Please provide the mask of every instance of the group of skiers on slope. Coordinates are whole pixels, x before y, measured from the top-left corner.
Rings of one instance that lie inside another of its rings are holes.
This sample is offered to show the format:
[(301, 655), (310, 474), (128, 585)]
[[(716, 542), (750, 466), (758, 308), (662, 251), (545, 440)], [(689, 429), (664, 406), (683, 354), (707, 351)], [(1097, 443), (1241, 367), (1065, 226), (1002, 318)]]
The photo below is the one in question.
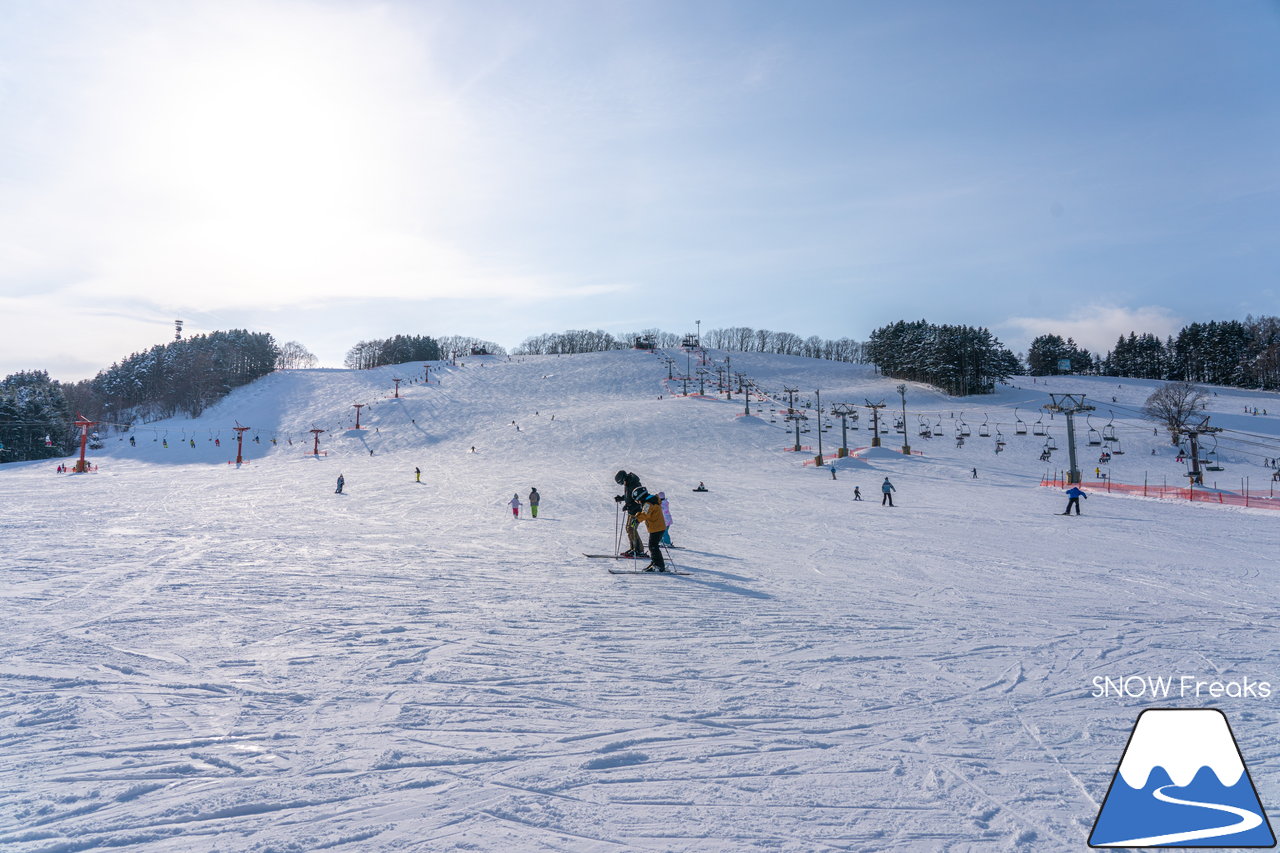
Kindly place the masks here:
[[(620, 556), (639, 558), (648, 557), (651, 561), (642, 571), (666, 572), (667, 568), (660, 545), (671, 545), (668, 529), (671, 523), (670, 510), (663, 491), (654, 496), (645, 488), (636, 474), (620, 469), (614, 476), (615, 483), (623, 487), (623, 494), (615, 496), (615, 502), (620, 503), (627, 516), (625, 527), (630, 548)], [(644, 524), (648, 533), (648, 551), (642, 546), (637, 526)]]
[[(625, 528), (630, 548), (620, 556), (640, 558), (649, 557), (652, 561), (644, 571), (667, 571), (659, 545), (671, 545), (669, 528), (672, 523), (669, 504), (663, 491), (653, 495), (647, 491), (636, 474), (620, 469), (615, 475), (615, 482), (622, 487), (624, 494), (615, 496), (615, 502), (620, 503), (627, 516)], [(1077, 485), (1065, 492), (1069, 500), (1063, 515), (1069, 515), (1074, 507), (1076, 515), (1080, 515), (1079, 499), (1088, 497)], [(896, 488), (886, 475), (881, 485), (882, 505), (895, 506), (892, 498)], [(535, 486), (528, 495), (531, 516), (537, 519), (540, 495)], [(518, 518), (523, 504), (516, 492), (508, 503), (514, 517)], [(638, 526), (643, 522), (648, 532), (649, 543), (647, 553), (639, 535)], [(341, 495), (345, 482), (343, 475), (338, 475), (335, 492)], [(862, 501), (860, 488), (855, 486), (853, 500)], [(416, 481), (421, 482), (420, 469), (414, 468)], [(701, 481), (695, 491), (707, 491)]]
[[(532, 518), (537, 518), (540, 499), (540, 495), (536, 488), (531, 489), (528, 498), (530, 506), (530, 510)], [(512, 498), (508, 503), (512, 510), (513, 517), (518, 519), (520, 510), (522, 506), (518, 493), (514, 493)]]

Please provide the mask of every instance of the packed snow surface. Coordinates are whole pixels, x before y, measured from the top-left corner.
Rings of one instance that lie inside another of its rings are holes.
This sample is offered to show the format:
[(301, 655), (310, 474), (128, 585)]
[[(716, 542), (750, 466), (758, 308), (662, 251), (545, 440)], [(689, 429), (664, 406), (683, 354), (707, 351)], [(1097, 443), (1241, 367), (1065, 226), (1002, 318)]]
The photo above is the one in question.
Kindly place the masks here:
[[(840, 425), (800, 436), (811, 451), (790, 452), (795, 433), (767, 402), (681, 395), (670, 366), (651, 353), (619, 352), (581, 356), (466, 359), (463, 366), (409, 365), (362, 371), (281, 371), (235, 392), (201, 416), (104, 433), (96, 474), (55, 474), (56, 461), (0, 465), (0, 850), (24, 853), (84, 851), (693, 851), (1082, 850), (1138, 712), (1145, 707), (1218, 707), (1228, 716), (1264, 805), (1280, 803), (1278, 696), (1095, 696), (1097, 678), (1189, 676), (1207, 683), (1271, 682), (1279, 691), (1276, 560), (1280, 512), (1109, 495), (1091, 488), (1080, 517), (1063, 517), (1062, 491), (1038, 485), (1045, 472), (1065, 468), (1063, 449), (1040, 462), (1042, 436), (1015, 434), (1016, 421), (1042, 418), (1065, 449), (1063, 422), (1041, 411), (1048, 390), (1089, 394), (1095, 428), (1113, 419), (1127, 451), (1109, 466), (1117, 481), (1183, 482), (1174, 447), (1133, 414), (1156, 384), (1103, 378), (1019, 379), (992, 395), (960, 399), (908, 384), (908, 439), (921, 456), (896, 453), (903, 436), (886, 433), (884, 449), (815, 467), (818, 436), (828, 457), (841, 442)], [(618, 534), (615, 471), (629, 470), (670, 499), (674, 562), (690, 576), (609, 575)], [(886, 401), (886, 419), (902, 407), (895, 385), (865, 367), (734, 352), (730, 366), (776, 394), (789, 385), (830, 404)], [(1260, 434), (1259, 455), (1278, 456), (1277, 396), (1215, 388), (1213, 424)], [(1221, 487), (1269, 488), (1261, 457), (1219, 450)], [(235, 423), (245, 424), (245, 465), (233, 466)], [(977, 432), (984, 419), (999, 426), (1005, 452)], [(866, 409), (847, 444), (868, 444)], [(896, 487), (894, 508), (880, 505), (884, 477)], [(528, 491), (542, 493), (539, 518), (528, 518)], [(951, 437), (961, 419), (973, 432), (962, 448)], [(518, 493), (525, 506), (517, 520), (506, 504)], [(918, 436), (926, 418), (946, 437)], [(310, 457), (314, 427), (324, 456)], [(678, 375), (690, 357), (673, 351)]]

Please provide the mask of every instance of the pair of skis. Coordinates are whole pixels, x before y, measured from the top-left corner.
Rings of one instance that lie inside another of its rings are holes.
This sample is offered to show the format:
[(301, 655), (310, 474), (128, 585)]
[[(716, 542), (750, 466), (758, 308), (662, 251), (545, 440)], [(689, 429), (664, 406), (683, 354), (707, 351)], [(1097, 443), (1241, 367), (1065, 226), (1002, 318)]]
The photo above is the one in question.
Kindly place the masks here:
[[(655, 575), (676, 575), (687, 576), (692, 573), (680, 571), (674, 569), (647, 571), (636, 569), (627, 570), (610, 568), (608, 573), (618, 575), (622, 574)], [(584, 554), (585, 557), (596, 559), (633, 559), (614, 554)]]

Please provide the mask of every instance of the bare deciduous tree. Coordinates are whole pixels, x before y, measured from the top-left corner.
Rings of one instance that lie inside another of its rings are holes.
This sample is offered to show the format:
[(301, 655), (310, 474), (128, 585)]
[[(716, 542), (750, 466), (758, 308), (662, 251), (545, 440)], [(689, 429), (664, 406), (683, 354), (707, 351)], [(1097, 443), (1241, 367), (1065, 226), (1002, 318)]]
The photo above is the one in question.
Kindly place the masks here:
[(1181, 381), (1168, 383), (1155, 391), (1148, 397), (1144, 405), (1144, 415), (1151, 420), (1163, 423), (1169, 432), (1172, 445), (1177, 445), (1181, 437), (1183, 425), (1194, 415), (1201, 411), (1208, 396), (1203, 389), (1189, 382)]
[(297, 341), (290, 341), (283, 344), (280, 348), (280, 353), (277, 359), (277, 369), (305, 369), (315, 367), (318, 362), (318, 358)]

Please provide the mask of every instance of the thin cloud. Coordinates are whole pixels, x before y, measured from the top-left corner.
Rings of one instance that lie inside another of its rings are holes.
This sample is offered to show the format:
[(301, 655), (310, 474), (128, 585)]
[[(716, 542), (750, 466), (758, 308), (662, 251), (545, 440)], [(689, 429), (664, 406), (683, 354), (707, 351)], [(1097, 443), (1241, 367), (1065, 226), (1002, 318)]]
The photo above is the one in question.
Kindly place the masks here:
[(1014, 317), (1001, 324), (999, 328), (1013, 330), (1007, 337), (1023, 350), (1037, 336), (1052, 334), (1073, 339), (1078, 345), (1095, 353), (1104, 354), (1114, 348), (1116, 341), (1121, 335), (1151, 333), (1162, 339), (1177, 332), (1185, 323), (1167, 308), (1156, 306), (1132, 308), (1111, 305), (1093, 304), (1076, 309), (1064, 317)]

